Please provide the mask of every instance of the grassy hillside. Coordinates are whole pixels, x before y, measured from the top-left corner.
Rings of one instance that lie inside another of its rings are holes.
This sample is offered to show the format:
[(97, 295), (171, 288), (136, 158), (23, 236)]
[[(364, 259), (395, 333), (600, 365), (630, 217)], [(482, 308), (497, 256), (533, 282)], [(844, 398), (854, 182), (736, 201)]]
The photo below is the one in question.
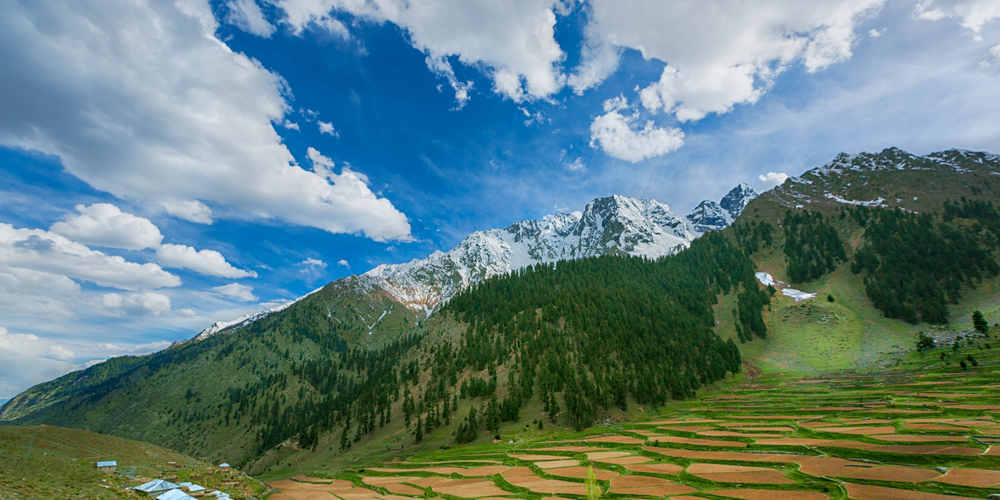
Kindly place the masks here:
[[(261, 454), (262, 437), (252, 430), (252, 422), (272, 417), (263, 413), (276, 399), (282, 403), (279, 418), (289, 418), (284, 409), (301, 410), (308, 400), (316, 404), (322, 399), (313, 391), (300, 393), (303, 383), (292, 371), (310, 361), (336, 356), (339, 363), (355, 362), (371, 349), (386, 349), (404, 333), (416, 329), (417, 315), (385, 297), (371, 296), (361, 283), (341, 280), (289, 308), (234, 332), (224, 331), (205, 340), (187, 343), (149, 356), (117, 358), (29, 389), (0, 408), (0, 420), (10, 423), (41, 423), (82, 428), (154, 443), (214, 461), (242, 463)], [(365, 376), (345, 369), (341, 384), (364, 383)], [(401, 351), (390, 360), (383, 360), (379, 366), (393, 366)], [(376, 323), (383, 311), (390, 311)]]
[[(58, 498), (117, 499), (135, 498), (134, 494), (126, 490), (152, 479), (166, 479), (174, 481), (193, 481), (212, 489), (221, 489), (239, 498), (262, 497), (267, 490), (265, 485), (237, 473), (219, 471), (210, 464), (159, 446), (80, 430), (41, 425), (32, 427), (12, 426), (0, 427), (0, 498), (15, 500), (25, 499)], [(119, 474), (104, 474), (93, 466), (99, 461), (117, 461)], [(177, 467), (167, 464), (176, 463)]]
[[(866, 291), (866, 273), (852, 273), (851, 264), (860, 247), (869, 244), (867, 219), (865, 228), (859, 223), (861, 210), (869, 215), (881, 211), (932, 214), (936, 224), (944, 221), (944, 203), (962, 200), (991, 202), (1000, 198), (1000, 165), (995, 156), (951, 150), (919, 158), (893, 148), (877, 154), (841, 155), (833, 163), (788, 181), (751, 202), (736, 225), (768, 223), (775, 227), (773, 245), (752, 254), (758, 270), (768, 272), (786, 287), (817, 294), (816, 298), (799, 303), (778, 293), (765, 315), (769, 333), (765, 340), (739, 345), (745, 359), (768, 372), (814, 374), (833, 369), (872, 369), (895, 361), (886, 359), (886, 354), (913, 350), (919, 332), (961, 331), (971, 328), (971, 312), (981, 309), (991, 324), (1000, 321), (1000, 279), (994, 276), (962, 283), (960, 301), (946, 304), (948, 324), (912, 323), (889, 318), (874, 304)], [(843, 242), (846, 259), (818, 278), (795, 284), (789, 272), (783, 227), (788, 211), (821, 213)], [(732, 308), (733, 297), (723, 297), (716, 309), (720, 337), (737, 338), (731, 315), (723, 314)], [(977, 220), (957, 218), (947, 224), (956, 227), (974, 227)], [(984, 246), (995, 250), (996, 229), (992, 234), (985, 230)], [(995, 251), (988, 258), (996, 261)]]

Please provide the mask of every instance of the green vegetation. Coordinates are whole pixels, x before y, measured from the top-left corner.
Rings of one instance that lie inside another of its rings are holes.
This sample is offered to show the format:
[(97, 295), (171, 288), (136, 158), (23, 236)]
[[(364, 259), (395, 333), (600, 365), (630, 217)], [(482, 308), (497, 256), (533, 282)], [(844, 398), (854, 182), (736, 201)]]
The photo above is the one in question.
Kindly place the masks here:
[(784, 231), (784, 251), (788, 259), (787, 272), (792, 283), (799, 283), (815, 280), (835, 269), (840, 262), (847, 261), (844, 245), (836, 230), (824, 217), (822, 213), (804, 210), (797, 212), (787, 211), (782, 224)]
[[(496, 366), (508, 364), (509, 392), (497, 406), (503, 421), (516, 421), (521, 403), (532, 396), (536, 383), (547, 406), (565, 409), (569, 424), (578, 429), (588, 428), (601, 412), (617, 407), (624, 410), (631, 395), (638, 403), (660, 405), (669, 400), (689, 398), (700, 386), (740, 371), (741, 359), (736, 345), (722, 341), (713, 331), (715, 294), (741, 286), (739, 309), (740, 324), (763, 338), (766, 329), (760, 312), (769, 298), (754, 279), (752, 262), (722, 234), (709, 234), (694, 242), (689, 250), (653, 263), (642, 258), (610, 256), (529, 267), (512, 275), (490, 279), (455, 297), (441, 312), (455, 315), (470, 326), (454, 359), (449, 351), (440, 351), (432, 372), (448, 378), (468, 367), (495, 373)], [(497, 387), (484, 381), (463, 384), (463, 395), (477, 387)], [(561, 394), (562, 406), (554, 400)], [(476, 388), (475, 395), (486, 395)], [(488, 408), (487, 419), (494, 413)]]
[[(43, 498), (60, 498), (117, 499), (133, 497), (125, 488), (134, 487), (151, 479), (160, 478), (177, 482), (192, 481), (211, 489), (220, 489), (239, 498), (246, 496), (259, 496), (268, 489), (265, 485), (238, 473), (220, 471), (209, 464), (164, 448), (149, 444), (80, 430), (41, 425), (28, 427), (12, 426), (0, 426), (0, 498), (14, 500), (31, 500)], [(117, 474), (104, 473), (94, 467), (97, 461), (117, 461)]]
[(989, 329), (988, 322), (984, 318), (982, 312), (977, 310), (973, 313), (972, 318), (973, 325), (975, 330), (980, 333), (985, 334), (989, 333)]
[[(851, 269), (856, 274), (864, 272), (867, 293), (874, 306), (890, 318), (900, 319), (913, 324), (921, 322), (944, 325), (948, 320), (947, 304), (958, 304), (963, 284), (972, 289), (985, 278), (997, 276), (1000, 270), (994, 254), (1000, 231), (1000, 226), (989, 224), (996, 212), (991, 203), (980, 210), (961, 210), (959, 215), (979, 216), (984, 210), (986, 225), (977, 220), (958, 220), (953, 217), (946, 217), (949, 221), (935, 222), (934, 214), (916, 214), (893, 210), (870, 210), (863, 207), (855, 211), (866, 221), (865, 244), (855, 253)], [(979, 206), (966, 201), (961, 207)]]

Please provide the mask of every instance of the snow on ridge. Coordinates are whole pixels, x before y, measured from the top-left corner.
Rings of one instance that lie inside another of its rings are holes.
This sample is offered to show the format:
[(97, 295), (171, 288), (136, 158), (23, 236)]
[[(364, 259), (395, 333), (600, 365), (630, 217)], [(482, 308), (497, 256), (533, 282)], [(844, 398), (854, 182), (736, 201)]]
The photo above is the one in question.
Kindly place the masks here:
[(884, 198), (880, 197), (875, 200), (867, 201), (851, 200), (847, 200), (831, 193), (825, 193), (824, 197), (831, 199), (840, 203), (858, 206), (864, 206), (869, 207), (878, 206), (883, 207), (885, 202)]
[(239, 326), (251, 323), (269, 315), (283, 310), (313, 294), (317, 293), (325, 287), (320, 287), (300, 297), (269, 309), (243, 315), (231, 321), (218, 321), (201, 332), (193, 338), (189, 340), (175, 342), (172, 346), (184, 344), (190, 342), (204, 340), (219, 332), (235, 326)]
[(809, 293), (789, 288), (785, 288), (781, 290), (782, 294), (787, 296), (793, 298), (796, 303), (804, 300), (808, 300), (814, 298), (819, 294), (815, 293)]
[(449, 252), (437, 252), (430, 257), (400, 265), (382, 265), (365, 274), (378, 280), (380, 287), (412, 310), (425, 312), (429, 315), (456, 294), (479, 281), (532, 265), (616, 253), (655, 258), (675, 253), (687, 247), (701, 233), (692, 231), (689, 224), (661, 202), (615, 195), (590, 201), (584, 211), (548, 215), (538, 220), (519, 221), (505, 228), (473, 232)]

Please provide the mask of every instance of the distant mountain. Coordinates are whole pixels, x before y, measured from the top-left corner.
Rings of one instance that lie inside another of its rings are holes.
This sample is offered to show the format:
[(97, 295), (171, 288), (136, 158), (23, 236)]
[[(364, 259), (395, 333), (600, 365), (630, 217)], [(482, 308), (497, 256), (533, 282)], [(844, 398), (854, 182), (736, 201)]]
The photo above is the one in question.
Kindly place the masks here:
[(722, 230), (733, 222), (753, 199), (757, 198), (758, 194), (747, 183), (742, 183), (730, 191), (719, 203), (709, 200), (702, 201), (686, 218), (695, 232), (701, 234), (710, 231)]
[[(593, 200), (581, 211), (549, 215), (539, 220), (519, 221), (505, 228), (473, 232), (449, 252), (438, 251), (423, 259), (416, 259), (408, 263), (382, 265), (352, 279), (360, 280), (415, 312), (428, 316), (457, 293), (482, 280), (536, 264), (613, 254), (626, 254), (654, 259), (686, 249), (694, 239), (710, 230), (720, 230), (729, 225), (758, 194), (743, 182), (718, 202), (704, 200), (688, 217), (680, 217), (665, 203), (616, 195)], [(291, 302), (273, 309), (243, 316), (234, 320), (217, 322), (191, 339), (202, 340), (220, 331), (242, 327), (289, 306)], [(374, 325), (382, 318), (366, 318), (365, 322)], [(698, 215), (700, 210), (706, 211), (706, 215)]]
[(379, 266), (364, 275), (377, 279), (379, 285), (398, 300), (414, 310), (424, 311), (428, 315), (455, 294), (484, 279), (533, 265), (610, 254), (626, 254), (654, 259), (687, 248), (700, 233), (692, 230), (688, 222), (674, 213), (669, 206), (654, 200), (644, 200), (616, 195), (591, 201), (582, 212), (550, 215), (540, 220), (528, 220), (515, 223), (505, 228), (474, 232), (449, 252), (436, 252), (427, 258), (400, 264)]

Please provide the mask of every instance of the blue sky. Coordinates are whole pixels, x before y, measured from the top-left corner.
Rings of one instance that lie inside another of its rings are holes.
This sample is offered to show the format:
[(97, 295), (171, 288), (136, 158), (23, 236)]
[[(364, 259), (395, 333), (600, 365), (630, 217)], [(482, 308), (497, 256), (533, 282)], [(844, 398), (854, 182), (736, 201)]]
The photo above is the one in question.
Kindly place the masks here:
[(469, 233), (555, 212), (578, 210), (593, 198), (615, 194), (660, 200), (683, 216), (702, 199), (718, 199), (741, 181), (763, 191), (782, 178), (821, 165), (839, 153), (898, 147), (920, 154), (952, 147), (1000, 152), (1000, 33), (998, 0), (884, 0), (644, 2), (525, 0), (470, 2), (463, 0), (234, 0), (9, 2), (0, 2), (0, 256), (0, 402), (33, 384), (116, 355), (150, 353), (219, 321), (282, 303), (340, 277), (450, 249)]

